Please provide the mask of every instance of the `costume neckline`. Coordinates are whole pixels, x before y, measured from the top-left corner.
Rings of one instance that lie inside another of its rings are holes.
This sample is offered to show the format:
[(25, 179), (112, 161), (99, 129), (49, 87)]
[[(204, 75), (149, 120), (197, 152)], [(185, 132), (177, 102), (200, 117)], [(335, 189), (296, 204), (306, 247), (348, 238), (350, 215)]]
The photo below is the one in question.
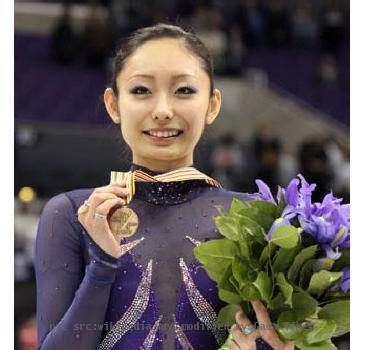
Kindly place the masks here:
[[(134, 198), (139, 199), (158, 206), (168, 206), (180, 204), (191, 200), (199, 196), (204, 189), (210, 186), (203, 180), (184, 180), (186, 181), (163, 182), (136, 182), (136, 190)], [(152, 176), (163, 174), (166, 172), (156, 172), (148, 168), (131, 162), (130, 171), (141, 170)]]
[[(174, 170), (169, 170), (168, 172), (157, 172), (150, 169), (144, 166), (136, 164), (137, 163), (131, 163), (130, 170), (131, 171), (141, 170), (142, 171), (152, 176), (154, 176), (164, 174)], [(176, 170), (183, 169), (189, 167), (194, 167), (193, 164), (192, 165), (175, 169), (173, 169)]]

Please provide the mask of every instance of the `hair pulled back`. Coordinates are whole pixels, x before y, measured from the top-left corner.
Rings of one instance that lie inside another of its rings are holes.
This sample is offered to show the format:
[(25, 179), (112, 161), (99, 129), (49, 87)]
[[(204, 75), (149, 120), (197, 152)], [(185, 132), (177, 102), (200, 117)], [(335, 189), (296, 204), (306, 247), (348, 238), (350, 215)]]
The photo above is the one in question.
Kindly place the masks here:
[(149, 41), (164, 38), (168, 38), (181, 39), (187, 48), (200, 59), (204, 70), (208, 75), (210, 82), (210, 96), (212, 96), (214, 91), (213, 68), (213, 61), (210, 52), (201, 40), (194, 34), (185, 30), (178, 26), (160, 23), (153, 26), (141, 28), (135, 31), (123, 40), (117, 50), (112, 63), (112, 77), (111, 86), (115, 94), (118, 95), (117, 78), (119, 74), (122, 70), (128, 57), (132, 55), (135, 51), (145, 43)]

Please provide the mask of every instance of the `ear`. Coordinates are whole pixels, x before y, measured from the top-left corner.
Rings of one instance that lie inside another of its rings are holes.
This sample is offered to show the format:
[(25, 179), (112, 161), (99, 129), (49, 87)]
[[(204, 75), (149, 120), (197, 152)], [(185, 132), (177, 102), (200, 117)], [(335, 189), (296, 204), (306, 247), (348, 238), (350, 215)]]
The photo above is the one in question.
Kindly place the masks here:
[(117, 96), (115, 96), (114, 92), (111, 88), (107, 88), (104, 92), (104, 103), (107, 111), (114, 123), (118, 124), (121, 122), (121, 118), (119, 112), (118, 105)]
[(210, 98), (208, 110), (206, 117), (206, 124), (208, 125), (212, 124), (218, 115), (221, 107), (221, 94), (220, 90), (214, 88), (214, 92), (212, 97)]

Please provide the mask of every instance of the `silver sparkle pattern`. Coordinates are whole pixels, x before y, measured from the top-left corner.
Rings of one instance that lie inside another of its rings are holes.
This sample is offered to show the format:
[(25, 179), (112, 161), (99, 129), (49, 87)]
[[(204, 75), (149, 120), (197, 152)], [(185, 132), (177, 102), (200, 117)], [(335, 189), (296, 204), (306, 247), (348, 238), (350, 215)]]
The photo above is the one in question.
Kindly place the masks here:
[(175, 332), (177, 338), (179, 342), (183, 349), (184, 350), (194, 350), (183, 330), (182, 328), (177, 321), (175, 315), (173, 315)]
[(154, 343), (157, 332), (161, 321), (163, 316), (161, 315), (157, 321), (156, 321), (151, 329), (148, 334), (139, 350), (151, 350)]
[(212, 332), (218, 344), (221, 345), (224, 343), (226, 336), (224, 331), (219, 329), (216, 323), (217, 316), (213, 308), (201, 294), (195, 284), (191, 276), (184, 260), (180, 257), (179, 263), (183, 278), (188, 298), (198, 319)]
[(125, 334), (132, 328), (141, 317), (147, 307), (149, 300), (152, 275), (152, 258), (148, 264), (147, 268), (144, 272), (140, 284), (138, 285), (136, 293), (131, 305), (126, 311), (120, 320), (115, 323), (111, 329), (107, 334), (99, 346), (97, 350), (110, 350), (122, 337)]
[(188, 235), (184, 236), (192, 243), (196, 246), (200, 246), (203, 242), (193, 238), (194, 237), (192, 237)]
[(120, 245), (122, 254), (123, 255), (143, 241), (145, 239), (143, 236), (142, 238), (135, 240), (125, 244)]

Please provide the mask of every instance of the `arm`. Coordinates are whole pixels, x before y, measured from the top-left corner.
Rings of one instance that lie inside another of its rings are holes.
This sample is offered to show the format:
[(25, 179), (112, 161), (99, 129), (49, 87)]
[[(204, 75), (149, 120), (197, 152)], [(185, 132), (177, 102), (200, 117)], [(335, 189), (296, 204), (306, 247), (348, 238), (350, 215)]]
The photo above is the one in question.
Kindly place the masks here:
[[(100, 343), (105, 316), (112, 284), (115, 278), (118, 259), (109, 255), (96, 245), (77, 222), (76, 214), (69, 198), (65, 194), (61, 194), (48, 201), (42, 212), (38, 228), (35, 249), (35, 267), (37, 286), (37, 306), (38, 344), (38, 350), (55, 350), (62, 349), (95, 350)], [(86, 269), (83, 259), (83, 238), (82, 234), (86, 235), (91, 260)]]

